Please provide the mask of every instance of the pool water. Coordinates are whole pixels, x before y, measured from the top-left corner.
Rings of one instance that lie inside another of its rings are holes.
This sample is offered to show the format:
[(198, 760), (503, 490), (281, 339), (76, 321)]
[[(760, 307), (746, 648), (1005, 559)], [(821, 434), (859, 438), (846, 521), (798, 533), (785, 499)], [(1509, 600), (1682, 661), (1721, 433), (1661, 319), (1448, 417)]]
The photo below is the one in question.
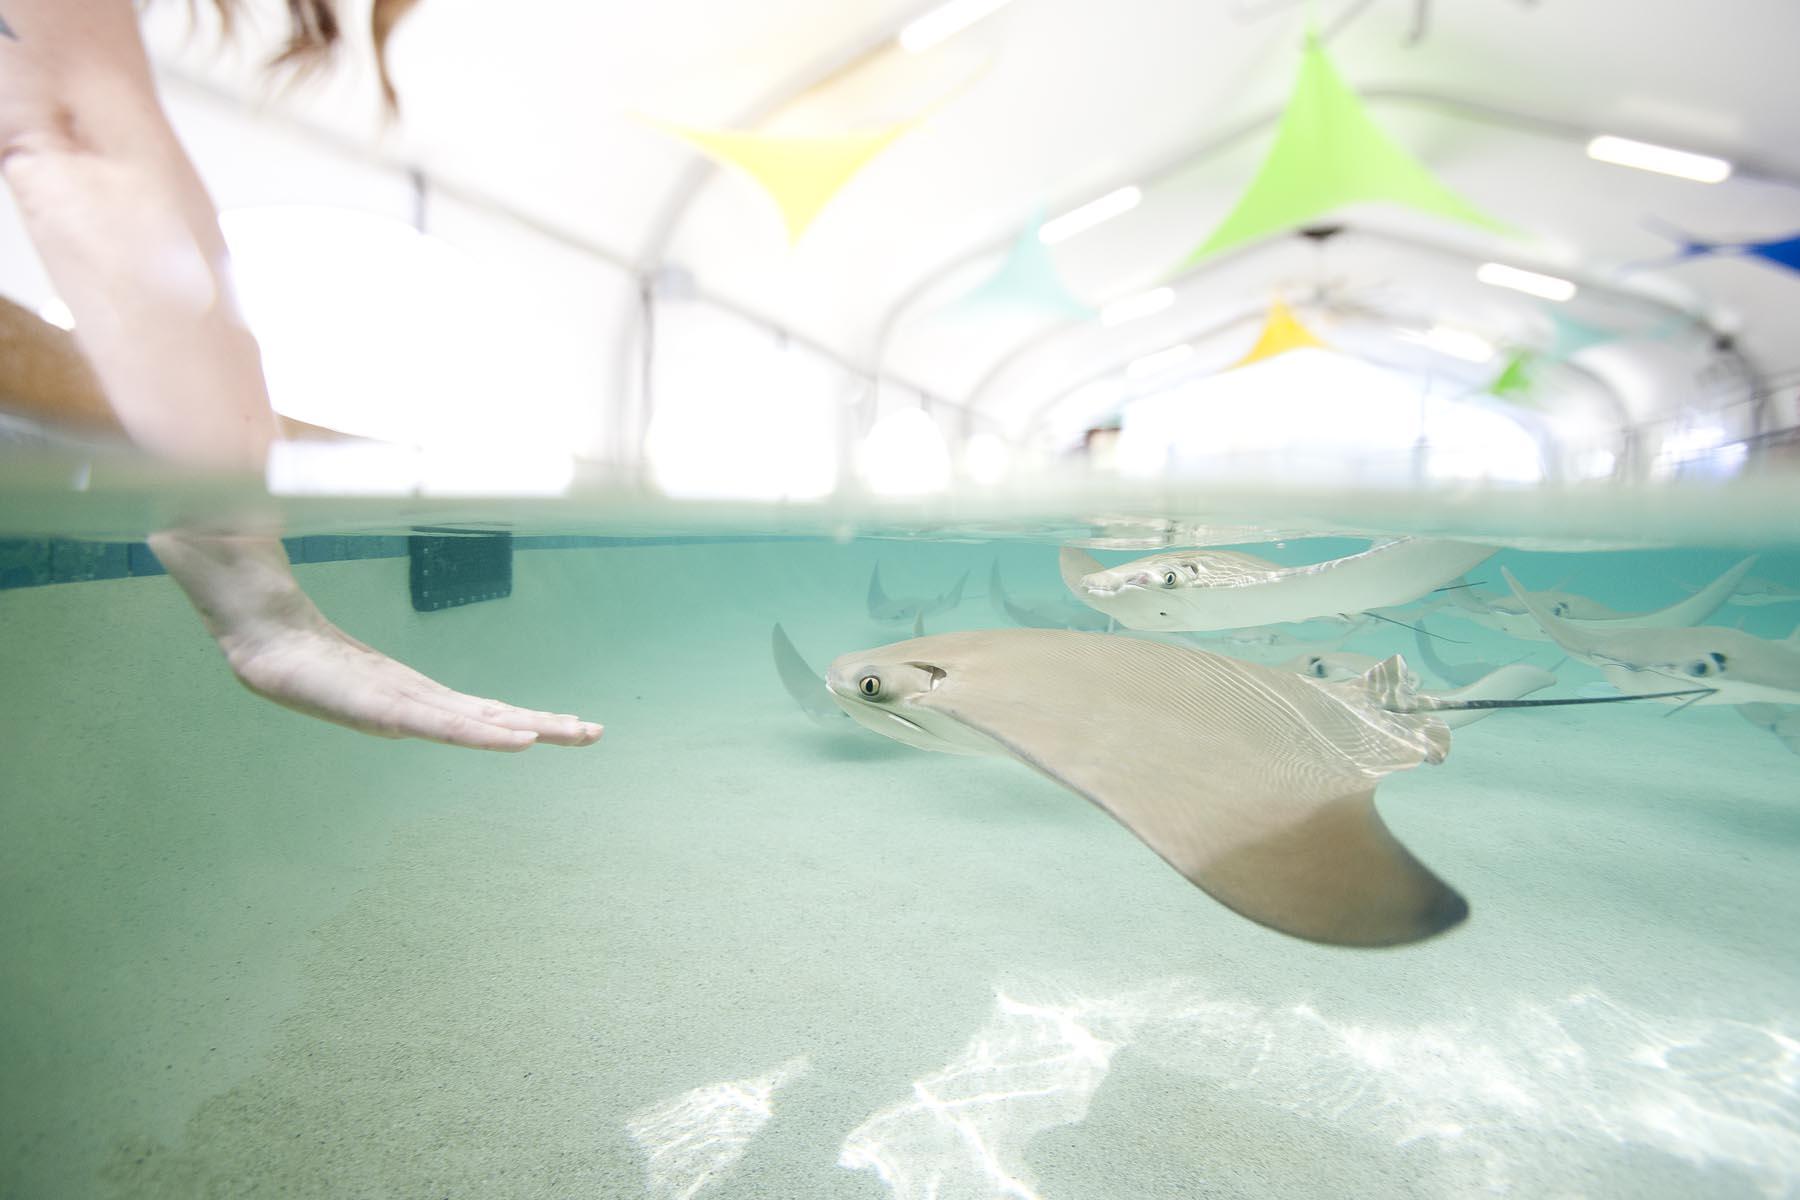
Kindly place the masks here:
[[(923, 753), (842, 722), (813, 723), (783, 690), (769, 647), (778, 622), (811, 665), (912, 634), (870, 618), (864, 599), (876, 565), (890, 595), (937, 595), (970, 573), (960, 606), (927, 619), (927, 631), (1008, 626), (989, 591), (996, 565), (1015, 600), (1057, 599), (1056, 540), (944, 527), (935, 536), (774, 538), (739, 529), (518, 551), (510, 597), (426, 614), (412, 610), (404, 557), (353, 558), (295, 568), (321, 609), (355, 635), (455, 687), (606, 722), (598, 747), (500, 756), (367, 738), (261, 703), (236, 685), (166, 577), (128, 577), (0, 591), (0, 1079), (0, 1193), (9, 1196), (378, 1196), (925, 1197), (1788, 1196), (1800, 1182), (1800, 754), (1729, 708), (1626, 704), (1499, 713), (1456, 734), (1450, 759), (1384, 781), (1380, 809), (1401, 840), (1470, 900), (1472, 918), (1446, 935), (1405, 948), (1364, 952), (1302, 943), (1241, 919), (1194, 888), (1098, 809), (1013, 761)], [(1800, 590), (1800, 543), (1722, 537), (1674, 547), (1553, 552), (1507, 549), (1475, 574), (1493, 592), (1504, 564), (1532, 588), (1564, 587), (1627, 612), (1662, 608), (1756, 551), (1754, 577)], [(1557, 696), (1599, 691), (1596, 671), (1467, 621), (1445, 605), (1426, 618), (1443, 660), (1537, 663), (1558, 673)], [(1712, 621), (1782, 638), (1800, 621), (1800, 603), (1723, 607)], [(1418, 661), (1413, 630), (1372, 622), (1343, 648)], [(1290, 540), (1255, 550), (1293, 563), (1331, 557), (1355, 542)]]

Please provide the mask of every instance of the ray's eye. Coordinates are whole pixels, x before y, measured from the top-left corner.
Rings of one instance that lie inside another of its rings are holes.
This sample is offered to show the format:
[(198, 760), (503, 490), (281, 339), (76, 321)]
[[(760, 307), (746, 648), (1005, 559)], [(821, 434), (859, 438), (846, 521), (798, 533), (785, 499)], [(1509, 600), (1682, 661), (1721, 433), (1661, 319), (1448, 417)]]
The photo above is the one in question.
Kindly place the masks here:
[(1687, 666), (1686, 671), (1691, 676), (1700, 677), (1723, 672), (1727, 662), (1726, 656), (1717, 652), (1711, 652), (1707, 655), (1694, 661)]
[(1569, 610), (1569, 606), (1566, 602), (1558, 601), (1551, 605), (1550, 610), (1552, 614), (1558, 617), (1563, 617), (1567, 615)]
[(1314, 656), (1308, 660), (1308, 673), (1315, 677), (1324, 678), (1326, 674), (1326, 665), (1322, 657)]
[(1161, 579), (1163, 586), (1170, 588), (1177, 586), (1179, 578), (1176, 572), (1172, 569), (1166, 569), (1163, 573)]
[(864, 696), (873, 698), (880, 693), (880, 677), (873, 675), (866, 675), (859, 680), (858, 686), (859, 690)]

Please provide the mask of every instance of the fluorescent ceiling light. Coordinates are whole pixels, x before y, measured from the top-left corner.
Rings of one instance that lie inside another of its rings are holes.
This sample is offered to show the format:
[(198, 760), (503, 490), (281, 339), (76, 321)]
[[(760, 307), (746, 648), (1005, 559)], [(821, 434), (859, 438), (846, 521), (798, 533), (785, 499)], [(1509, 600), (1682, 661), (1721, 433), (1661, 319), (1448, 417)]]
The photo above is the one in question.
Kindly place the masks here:
[(1482, 282), (1495, 286), (1505, 287), (1549, 300), (1561, 302), (1573, 297), (1577, 289), (1573, 282), (1556, 277), (1529, 271), (1489, 261), (1477, 269), (1477, 278)]
[(1442, 325), (1437, 325), (1423, 332), (1408, 331), (1400, 335), (1403, 339), (1453, 357), (1477, 364), (1487, 363), (1495, 356), (1496, 347), (1486, 339), (1470, 331)]
[(1038, 231), (1040, 240), (1047, 245), (1056, 244), (1097, 225), (1131, 210), (1141, 202), (1143, 192), (1136, 186), (1125, 186), (1044, 223)]
[(898, 36), (899, 45), (908, 52), (919, 53), (939, 44), (1003, 7), (1010, 0), (950, 0), (904, 26)]
[(1732, 164), (1723, 159), (1610, 135), (1601, 135), (1592, 139), (1587, 147), (1588, 156), (1596, 160), (1669, 175), (1705, 183), (1717, 183), (1726, 180), (1732, 174)]
[(1193, 352), (1193, 348), (1190, 344), (1182, 343), (1164, 349), (1132, 361), (1125, 368), (1125, 377), (1134, 380), (1154, 375), (1188, 358)]
[(1151, 315), (1170, 307), (1174, 303), (1175, 294), (1172, 288), (1162, 287), (1119, 300), (1102, 308), (1099, 318), (1103, 326), (1112, 327)]

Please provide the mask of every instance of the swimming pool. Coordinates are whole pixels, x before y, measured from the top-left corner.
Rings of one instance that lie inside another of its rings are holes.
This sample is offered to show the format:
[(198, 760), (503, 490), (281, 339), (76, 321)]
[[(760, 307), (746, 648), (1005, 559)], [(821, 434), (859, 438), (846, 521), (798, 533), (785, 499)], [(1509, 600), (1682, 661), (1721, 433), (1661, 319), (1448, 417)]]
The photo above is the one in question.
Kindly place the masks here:
[[(1205, 897), (1093, 806), (1013, 762), (922, 753), (854, 727), (811, 723), (783, 689), (769, 652), (776, 622), (812, 666), (913, 632), (869, 617), (865, 592), (877, 566), (889, 594), (937, 595), (970, 573), (960, 605), (928, 619), (928, 632), (1007, 626), (989, 586), (996, 568), (1017, 600), (1063, 598), (1056, 545), (1077, 533), (1109, 564), (1193, 533), (1162, 522), (993, 505), (981, 512), (742, 512), (570, 503), (558, 508), (472, 502), (295, 507), (289, 526), (313, 537), (295, 570), (323, 610), (360, 638), (455, 686), (606, 722), (598, 747), (501, 756), (363, 737), (260, 703), (236, 685), (168, 579), (141, 574), (0, 590), (0, 763), (4, 1104), (0, 1191), (21, 1196), (386, 1195), (1027, 1197), (1444, 1195), (1759, 1196), (1800, 1190), (1799, 755), (1730, 708), (1628, 704), (1501, 713), (1456, 734), (1449, 761), (1389, 777), (1379, 807), (1398, 837), (1469, 899), (1471, 919), (1445, 936), (1382, 952), (1315, 946), (1254, 925)], [(1484, 510), (1509, 546), (1473, 576), (1493, 592), (1505, 565), (1530, 588), (1561, 587), (1631, 613), (1669, 605), (1754, 551), (1756, 579), (1800, 589), (1800, 540), (1747, 489), (1689, 503), (1670, 491), (1509, 513), (1507, 496), (1452, 495), (1408, 527), (1370, 498), (1341, 527), (1473, 534)], [(400, 535), (425, 520), (514, 532), (510, 596), (434, 612), (413, 611)], [(128, 541), (155, 491), (76, 500), (42, 491), (9, 507), (6, 534)], [(1513, 639), (1442, 607), (1424, 619), (1443, 661), (1525, 661), (1557, 671), (1556, 696), (1598, 689), (1599, 675), (1544, 642)], [(1290, 532), (1312, 499), (1231, 498), (1163, 513), (1238, 519), (1260, 505), (1267, 526)], [(1723, 607), (1714, 622), (1785, 637), (1800, 604)], [(1415, 631), (1375, 621), (1340, 645), (1419, 661)], [(1599, 550), (1602, 531), (1680, 513), (1666, 545)], [(1328, 558), (1359, 543), (1288, 538), (1253, 549), (1288, 563)]]

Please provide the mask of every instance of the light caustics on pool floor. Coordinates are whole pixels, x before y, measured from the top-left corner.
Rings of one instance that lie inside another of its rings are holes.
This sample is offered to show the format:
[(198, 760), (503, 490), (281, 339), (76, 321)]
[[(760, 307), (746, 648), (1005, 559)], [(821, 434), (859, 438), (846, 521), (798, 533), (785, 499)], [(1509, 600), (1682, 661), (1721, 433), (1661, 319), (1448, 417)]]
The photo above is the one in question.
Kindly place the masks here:
[[(997, 990), (991, 1013), (953, 1061), (912, 1083), (909, 1096), (857, 1123), (844, 1137), (837, 1163), (848, 1170), (875, 1172), (896, 1200), (1054, 1200), (1032, 1181), (1029, 1147), (1039, 1133), (1081, 1122), (1123, 1048), (1253, 1112), (1279, 1110), (1303, 1120), (1337, 1125), (1393, 1147), (1430, 1147), (1434, 1188), (1444, 1194), (1533, 1194), (1545, 1186), (1577, 1187), (1593, 1158), (1571, 1148), (1629, 1147), (1660, 1152), (1697, 1169), (1725, 1169), (1765, 1196), (1791, 1195), (1800, 1187), (1800, 1032), (1726, 1018), (1676, 1018), (1649, 1013), (1589, 990), (1415, 1027), (1333, 1021), (1307, 1004), (1271, 1008), (1215, 996), (1196, 982), (1176, 981), (1157, 988), (1114, 995), (1027, 1002)], [(643, 1153), (651, 1194), (687, 1200), (727, 1177), (759, 1131), (780, 1114), (775, 1095), (807, 1071), (801, 1055), (756, 1077), (700, 1087), (632, 1116), (626, 1128)], [(1204, 1162), (1206, 1129), (1191, 1131)], [(1541, 1153), (1554, 1140), (1559, 1154)]]
[(687, 1200), (734, 1167), (753, 1137), (773, 1118), (773, 1094), (809, 1069), (809, 1059), (800, 1055), (759, 1076), (698, 1087), (665, 1102), (644, 1109), (627, 1120), (627, 1133), (645, 1154), (649, 1189), (652, 1196)]

